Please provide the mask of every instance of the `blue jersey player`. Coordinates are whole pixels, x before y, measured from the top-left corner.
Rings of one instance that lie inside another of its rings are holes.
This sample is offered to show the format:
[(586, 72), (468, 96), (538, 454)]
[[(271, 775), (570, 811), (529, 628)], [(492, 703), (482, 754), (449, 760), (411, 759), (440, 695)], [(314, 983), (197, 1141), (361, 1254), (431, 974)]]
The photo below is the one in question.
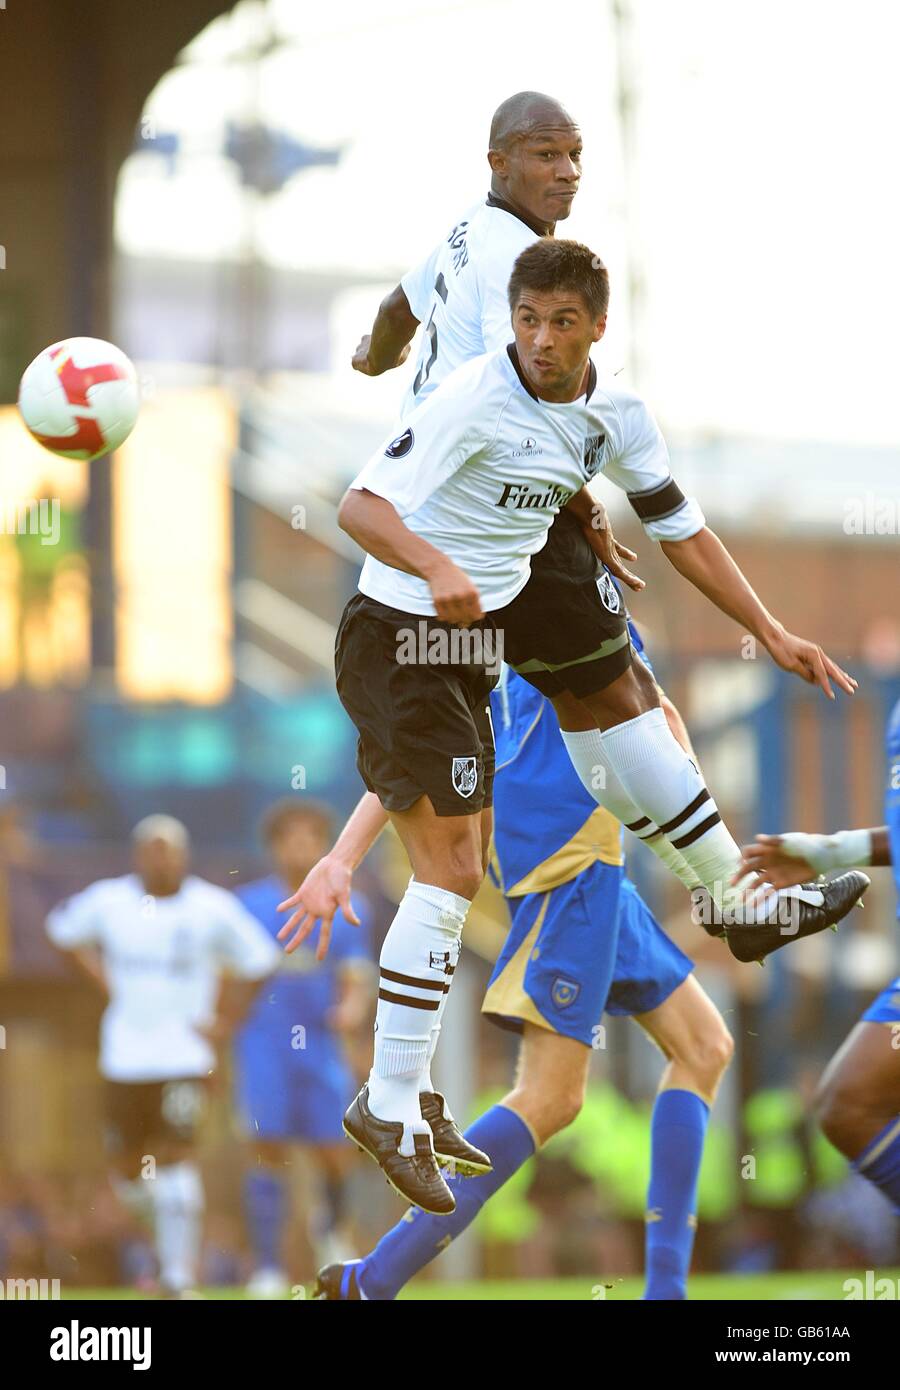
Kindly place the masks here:
[[(900, 1216), (900, 977), (894, 979), (868, 1008), (825, 1070), (815, 1101), (819, 1122), (830, 1141), (849, 1159), (853, 1167), (886, 1194)], [(812, 873), (830, 872), (846, 865), (893, 866), (900, 915), (900, 700), (889, 718), (886, 740), (886, 826), (838, 832), (832, 835), (793, 833), (777, 836), (758, 836), (755, 844), (744, 847), (742, 869), (778, 886), (793, 884)]]
[[(633, 1016), (659, 1045), (667, 1060), (652, 1118), (652, 1157), (646, 1232), (647, 1299), (683, 1299), (695, 1228), (696, 1187), (709, 1108), (733, 1049), (722, 1018), (691, 973), (691, 962), (667, 937), (622, 871), (621, 827), (587, 792), (569, 762), (551, 703), (516, 674), (506, 671), (490, 702), (497, 757), (493, 872), (508, 899), (512, 925), (484, 998), (483, 1012), (523, 1034), (514, 1089), (466, 1131), (467, 1141), (492, 1153), (493, 1171), (474, 1177), (450, 1179), (457, 1205), (450, 1217), (411, 1211), (363, 1260), (321, 1270), (316, 1296), (325, 1299), (389, 1299), (474, 1219), (484, 1202), (553, 1135), (574, 1120), (583, 1102), (591, 1055), (604, 1011)], [(302, 887), (309, 915), (332, 912), (338, 900), (348, 901), (349, 877), (384, 817), (376, 797), (362, 800), (334, 849)], [(677, 735), (687, 741), (677, 710), (667, 708)]]
[[(253, 1163), (245, 1177), (244, 1198), (255, 1268), (247, 1290), (256, 1297), (277, 1297), (287, 1292), (288, 1280), (282, 1265), (282, 1244), (288, 1209), (286, 1178), (292, 1144), (305, 1145), (319, 1173), (322, 1192), (310, 1237), (317, 1251), (347, 1253), (343, 1233), (344, 1188), (350, 1155), (342, 1138), (341, 1117), (355, 1090), (341, 1035), (351, 1033), (370, 1021), (374, 977), (366, 905), (359, 897), (353, 926), (338, 911), (330, 925), (330, 952), (327, 962), (317, 958), (319, 935), (315, 934), (304, 949), (284, 959), (284, 968), (270, 979), (237, 1038), (235, 1052), (239, 1111), (251, 1144)], [(276, 908), (295, 884), (302, 880), (330, 843), (333, 827), (327, 809), (311, 802), (289, 799), (275, 804), (264, 817), (263, 836), (275, 872), (235, 890), (242, 903), (274, 938), (282, 923)]]

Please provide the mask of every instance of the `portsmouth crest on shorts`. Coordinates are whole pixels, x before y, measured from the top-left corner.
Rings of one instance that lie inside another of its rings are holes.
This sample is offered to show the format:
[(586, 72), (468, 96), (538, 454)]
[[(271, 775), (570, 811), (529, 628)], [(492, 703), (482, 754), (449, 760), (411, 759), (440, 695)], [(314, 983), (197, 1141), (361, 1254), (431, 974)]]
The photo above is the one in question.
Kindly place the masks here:
[(585, 442), (583, 459), (586, 477), (590, 479), (598, 472), (601, 463), (602, 453), (606, 440), (606, 434), (601, 434), (596, 436), (589, 437)]
[(608, 571), (604, 571), (597, 582), (598, 593), (602, 602), (611, 614), (618, 614), (622, 605), (621, 596)]
[(475, 756), (468, 757), (454, 757), (452, 761), (452, 781), (454, 789), (464, 798), (470, 797), (475, 790), (477, 783), (477, 761)]
[(564, 1009), (574, 1003), (580, 992), (580, 984), (557, 975), (551, 989), (551, 997), (554, 1004), (558, 1009)]

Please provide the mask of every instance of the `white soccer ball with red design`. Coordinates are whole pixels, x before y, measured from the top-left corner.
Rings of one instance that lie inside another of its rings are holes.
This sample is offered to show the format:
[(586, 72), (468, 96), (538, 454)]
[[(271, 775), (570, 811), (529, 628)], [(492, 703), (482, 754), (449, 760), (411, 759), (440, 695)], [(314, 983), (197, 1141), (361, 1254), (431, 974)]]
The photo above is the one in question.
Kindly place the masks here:
[(30, 433), (42, 446), (63, 457), (84, 460), (97, 458), (118, 448), (127, 438), (135, 424), (140, 402), (137, 374), (131, 360), (111, 343), (91, 337), (73, 337), (49, 346), (34, 359), (22, 376), (18, 399), (19, 410)]

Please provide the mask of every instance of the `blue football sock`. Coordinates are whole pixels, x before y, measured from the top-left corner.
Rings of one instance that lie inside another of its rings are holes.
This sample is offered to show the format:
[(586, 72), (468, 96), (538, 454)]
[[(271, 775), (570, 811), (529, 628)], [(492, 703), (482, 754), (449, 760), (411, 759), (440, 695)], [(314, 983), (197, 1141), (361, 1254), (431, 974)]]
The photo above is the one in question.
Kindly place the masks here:
[(698, 1179), (709, 1112), (709, 1106), (694, 1092), (671, 1088), (657, 1095), (651, 1122), (651, 1164), (645, 1244), (646, 1257), (646, 1285), (644, 1298), (648, 1300), (677, 1300), (686, 1298), (686, 1285), (696, 1226), (695, 1213)]
[(896, 1212), (900, 1215), (900, 1115), (887, 1124), (884, 1128), (852, 1163), (854, 1169), (878, 1187), (891, 1201)]
[(282, 1265), (281, 1248), (286, 1205), (284, 1181), (281, 1176), (270, 1169), (261, 1167), (246, 1173), (244, 1183), (244, 1202), (246, 1218), (256, 1269), (280, 1269)]
[(458, 1205), (450, 1216), (435, 1216), (413, 1208), (378, 1243), (372, 1252), (356, 1267), (358, 1284), (365, 1298), (371, 1300), (392, 1300), (408, 1280), (435, 1257), (453, 1239), (469, 1226), (485, 1203), (534, 1153), (535, 1146), (531, 1131), (517, 1114), (501, 1105), (496, 1105), (473, 1123), (465, 1132), (466, 1139), (489, 1155), (493, 1165), (491, 1173), (474, 1177), (453, 1176), (447, 1179)]

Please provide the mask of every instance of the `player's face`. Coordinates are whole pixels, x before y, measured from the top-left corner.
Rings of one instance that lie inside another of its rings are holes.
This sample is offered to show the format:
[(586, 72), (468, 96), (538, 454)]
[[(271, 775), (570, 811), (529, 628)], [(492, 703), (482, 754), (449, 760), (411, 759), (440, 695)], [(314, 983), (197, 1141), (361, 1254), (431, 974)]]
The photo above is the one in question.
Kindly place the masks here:
[(158, 896), (167, 896), (178, 892), (184, 879), (187, 869), (187, 854), (185, 850), (162, 839), (157, 839), (140, 843), (135, 847), (134, 856), (135, 867), (143, 882), (148, 894)]
[(539, 221), (551, 225), (568, 217), (579, 185), (581, 174), (582, 141), (578, 127), (570, 125), (556, 126), (549, 124), (514, 142), (507, 151), (491, 152), (489, 158), (494, 174), (502, 186), (507, 200)]
[(271, 854), (274, 865), (280, 877), (293, 887), (297, 887), (317, 861), (328, 851), (328, 837), (323, 826), (315, 818), (298, 816), (286, 822), (272, 842)]
[(511, 317), (520, 366), (538, 396), (544, 399), (560, 401), (574, 400), (581, 391), (591, 345), (604, 336), (606, 317), (595, 320), (580, 294), (566, 291), (522, 292)]

